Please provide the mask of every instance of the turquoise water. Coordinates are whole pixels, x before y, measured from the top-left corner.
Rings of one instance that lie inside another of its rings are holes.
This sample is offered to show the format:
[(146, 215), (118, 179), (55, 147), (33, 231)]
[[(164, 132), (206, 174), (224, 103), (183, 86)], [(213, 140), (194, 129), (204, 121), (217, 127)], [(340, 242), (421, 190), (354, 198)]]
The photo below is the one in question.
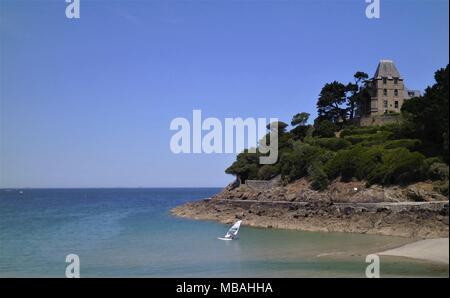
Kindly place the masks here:
[[(201, 188), (197, 189), (48, 189), (0, 190), (0, 277), (40, 277), (44, 276), (65, 277), (65, 256), (72, 253), (80, 256), (81, 277), (306, 277), (365, 276), (365, 257), (368, 253), (380, 251), (393, 244), (399, 245), (405, 242), (403, 238), (337, 233), (319, 233), (251, 228), (243, 226), (240, 232), (240, 239), (236, 241), (222, 241), (215, 239), (225, 233), (229, 226), (213, 222), (182, 219), (171, 216), (169, 210), (176, 205), (210, 196), (221, 189)], [(448, 266), (396, 258), (381, 258), (381, 276), (448, 276)]]

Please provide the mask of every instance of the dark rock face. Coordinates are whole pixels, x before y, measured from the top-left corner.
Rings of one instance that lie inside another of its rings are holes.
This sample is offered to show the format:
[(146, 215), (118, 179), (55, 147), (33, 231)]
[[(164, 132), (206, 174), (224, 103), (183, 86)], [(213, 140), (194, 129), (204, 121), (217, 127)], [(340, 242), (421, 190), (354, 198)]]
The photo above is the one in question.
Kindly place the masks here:
[(428, 184), (421, 183), (402, 188), (397, 186), (388, 188), (383, 188), (379, 186), (365, 187), (364, 183), (358, 182), (343, 183), (335, 182), (326, 191), (318, 192), (310, 189), (307, 182), (301, 180), (283, 187), (279, 186), (264, 190), (253, 190), (243, 185), (233, 188), (226, 189), (209, 200), (189, 203), (175, 208), (171, 211), (174, 215), (198, 219), (216, 220), (228, 224), (233, 222), (237, 219), (243, 219), (245, 225), (263, 227), (298, 229), (312, 231), (350, 232), (389, 235), (424, 238), (448, 237), (449, 212), (448, 205), (448, 198), (433, 191)]

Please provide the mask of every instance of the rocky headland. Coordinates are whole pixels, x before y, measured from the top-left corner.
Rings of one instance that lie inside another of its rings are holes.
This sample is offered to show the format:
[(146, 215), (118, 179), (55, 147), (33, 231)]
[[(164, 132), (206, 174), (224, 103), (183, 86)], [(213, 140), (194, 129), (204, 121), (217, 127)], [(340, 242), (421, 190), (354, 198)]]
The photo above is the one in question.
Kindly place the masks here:
[(208, 220), (213, 220), (229, 224), (238, 219), (243, 219), (245, 225), (257, 227), (293, 229), (309, 231), (338, 232), (348, 232), (400, 236), (419, 239), (428, 238), (448, 237), (449, 223), (448, 198), (434, 190), (432, 182), (422, 182), (404, 186), (385, 187), (374, 185), (369, 187), (363, 182), (332, 182), (325, 191), (313, 191), (307, 179), (301, 179), (295, 182), (283, 186), (276, 182), (249, 181), (241, 185), (231, 184), (221, 192), (208, 199), (189, 203), (177, 207), (171, 210), (174, 215), (193, 219)]

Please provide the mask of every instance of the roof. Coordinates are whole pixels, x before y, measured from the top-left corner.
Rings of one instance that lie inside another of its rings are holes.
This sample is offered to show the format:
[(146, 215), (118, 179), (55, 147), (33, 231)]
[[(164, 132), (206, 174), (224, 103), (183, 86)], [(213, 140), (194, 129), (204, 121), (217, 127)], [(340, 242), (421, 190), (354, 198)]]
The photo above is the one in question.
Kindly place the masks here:
[(385, 77), (390, 79), (395, 78), (401, 78), (400, 74), (393, 61), (391, 60), (380, 60), (376, 71), (374, 75), (374, 78), (381, 78)]
[(421, 96), (421, 91), (417, 90), (411, 90), (405, 89), (404, 92), (404, 99), (410, 99), (412, 98)]

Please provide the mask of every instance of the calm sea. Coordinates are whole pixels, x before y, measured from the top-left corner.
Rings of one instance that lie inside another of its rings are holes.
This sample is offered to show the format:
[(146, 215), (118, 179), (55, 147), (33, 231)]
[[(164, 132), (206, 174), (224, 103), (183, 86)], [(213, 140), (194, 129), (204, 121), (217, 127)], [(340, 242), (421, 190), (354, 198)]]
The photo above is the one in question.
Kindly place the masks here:
[[(169, 211), (172, 207), (190, 201), (205, 198), (217, 193), (220, 189), (205, 188), (189, 189), (176, 188), (172, 189), (46, 189), (0, 190), (0, 277), (65, 277), (65, 259), (67, 254), (77, 254), (80, 259), (81, 277), (307, 277), (364, 276), (366, 264), (364, 259), (368, 253), (379, 251), (393, 244), (399, 245), (405, 242), (403, 238), (337, 233), (318, 233), (242, 227), (239, 241), (221, 241), (216, 238), (224, 235), (229, 226), (209, 221), (195, 221), (173, 217)], [(381, 258), (381, 276), (448, 276), (448, 267), (424, 262), (393, 258)]]

